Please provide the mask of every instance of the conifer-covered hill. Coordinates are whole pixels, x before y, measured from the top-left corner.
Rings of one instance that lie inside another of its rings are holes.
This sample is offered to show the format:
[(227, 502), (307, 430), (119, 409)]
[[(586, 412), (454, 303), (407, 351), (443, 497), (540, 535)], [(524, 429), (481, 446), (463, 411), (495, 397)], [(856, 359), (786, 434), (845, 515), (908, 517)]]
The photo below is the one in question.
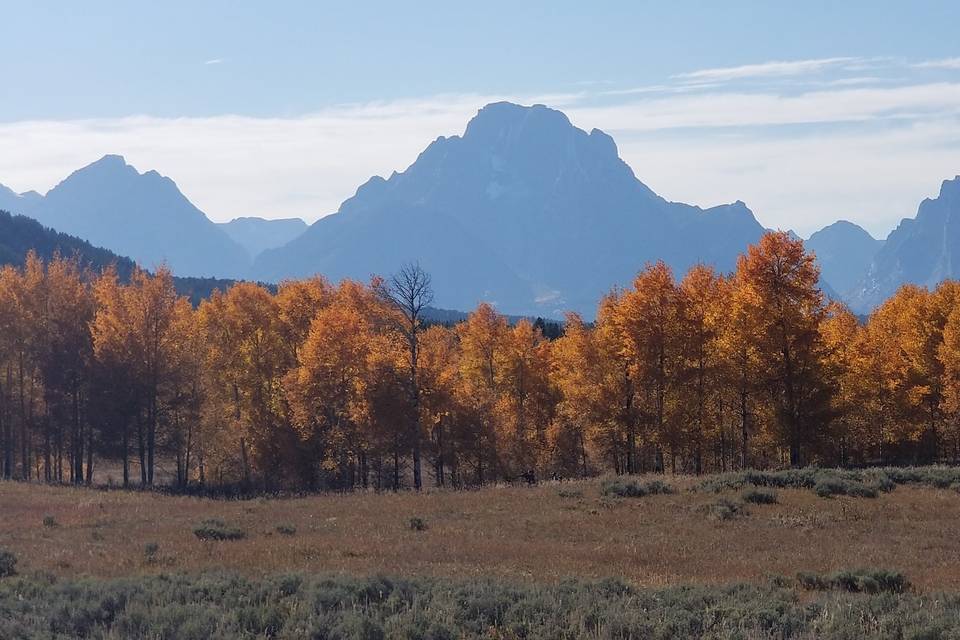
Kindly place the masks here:
[[(65, 257), (78, 257), (81, 265), (99, 273), (113, 264), (122, 280), (127, 280), (135, 267), (135, 262), (127, 257), (118, 255), (107, 249), (94, 246), (85, 240), (45, 227), (34, 219), (0, 210), (0, 265), (20, 266), (24, 263), (29, 252), (33, 251), (46, 261), (58, 254)], [(199, 304), (200, 300), (210, 296), (215, 289), (224, 290), (236, 281), (227, 279), (184, 277), (175, 276), (174, 281), (179, 294), (189, 297), (194, 305)]]

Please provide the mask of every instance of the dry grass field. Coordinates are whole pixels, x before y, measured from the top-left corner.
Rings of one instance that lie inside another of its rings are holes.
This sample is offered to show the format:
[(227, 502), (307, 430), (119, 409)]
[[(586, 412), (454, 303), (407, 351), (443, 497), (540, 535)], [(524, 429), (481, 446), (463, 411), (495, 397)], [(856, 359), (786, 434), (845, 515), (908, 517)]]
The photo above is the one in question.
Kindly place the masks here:
[[(233, 501), (0, 482), (0, 546), (17, 554), (19, 572), (42, 570), (64, 577), (112, 577), (222, 569), (256, 577), (290, 571), (467, 578), (479, 576), (552, 584), (568, 577), (587, 578), (618, 577), (643, 587), (697, 584), (761, 583), (774, 575), (792, 576), (801, 571), (827, 572), (858, 567), (877, 567), (904, 572), (917, 591), (960, 591), (960, 494), (956, 490), (904, 485), (873, 499), (849, 497), (821, 498), (808, 489), (779, 489), (777, 505), (749, 505), (745, 516), (718, 521), (703, 510), (720, 497), (738, 498), (738, 490), (720, 494), (692, 490), (695, 478), (667, 477), (678, 493), (632, 498), (602, 496), (599, 481), (552, 483), (531, 487), (491, 487), (479, 491), (332, 495), (300, 498)], [(206, 518), (218, 518), (243, 530), (246, 538), (235, 541), (199, 541), (192, 529)], [(421, 532), (411, 528), (410, 518), (421, 518), (426, 527)]]

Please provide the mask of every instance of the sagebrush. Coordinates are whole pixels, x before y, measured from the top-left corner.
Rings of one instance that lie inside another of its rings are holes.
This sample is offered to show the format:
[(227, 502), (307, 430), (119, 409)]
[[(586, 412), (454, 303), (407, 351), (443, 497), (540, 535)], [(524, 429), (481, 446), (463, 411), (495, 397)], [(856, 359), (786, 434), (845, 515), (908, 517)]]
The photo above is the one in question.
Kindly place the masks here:
[[(877, 588), (848, 589), (843, 578), (837, 578), (804, 600), (782, 580), (765, 585), (691, 586), (642, 590), (612, 578), (596, 582), (566, 581), (552, 585), (511, 584), (482, 579), (463, 581), (369, 577), (283, 575), (255, 581), (231, 575), (162, 575), (134, 579), (60, 581), (48, 576), (21, 577), (0, 581), (0, 604), (6, 637), (30, 639), (199, 638), (525, 638), (529, 640), (655, 638), (659, 639), (802, 638), (938, 638), (938, 630), (960, 629), (960, 596), (927, 597), (911, 594), (875, 573)], [(870, 578), (858, 574), (862, 585)]]

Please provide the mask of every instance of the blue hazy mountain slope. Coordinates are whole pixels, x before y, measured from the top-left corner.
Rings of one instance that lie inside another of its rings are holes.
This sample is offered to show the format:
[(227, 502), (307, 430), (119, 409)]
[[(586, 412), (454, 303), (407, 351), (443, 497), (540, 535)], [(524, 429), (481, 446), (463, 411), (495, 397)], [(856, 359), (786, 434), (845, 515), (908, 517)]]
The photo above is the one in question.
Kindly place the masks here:
[[(81, 267), (90, 269), (96, 274), (111, 266), (115, 269), (121, 281), (127, 282), (135, 267), (134, 261), (104, 248), (94, 246), (82, 239), (45, 227), (35, 220), (26, 216), (7, 212), (0, 205), (0, 266), (23, 267), (29, 252), (33, 252), (43, 260), (49, 261), (56, 255), (77, 259)], [(179, 294), (188, 297), (193, 305), (198, 305), (202, 300), (210, 297), (214, 290), (226, 291), (235, 281), (231, 279), (223, 279), (173, 276), (174, 286)]]
[(869, 312), (897, 290), (899, 286), (909, 283), (932, 287), (944, 279), (960, 277), (960, 176), (943, 182), (937, 198), (923, 200), (914, 219), (905, 219), (892, 231), (875, 257), (865, 277), (848, 297), (851, 308), (862, 313)]
[(331, 277), (365, 278), (371, 271), (392, 272), (404, 260), (417, 260), (434, 275), (438, 305), (471, 309), (480, 300), (493, 300), (506, 312), (556, 316), (568, 308), (592, 315), (600, 296), (614, 286), (627, 284), (645, 263), (662, 258), (679, 273), (700, 260), (729, 271), (738, 255), (764, 231), (742, 202), (706, 210), (664, 200), (638, 180), (619, 156), (613, 138), (596, 129), (588, 133), (573, 126), (564, 114), (540, 105), (529, 107), (499, 102), (485, 107), (469, 123), (463, 136), (441, 137), (429, 145), (409, 168), (386, 179), (373, 177), (339, 208), (338, 214), (319, 219), (301, 236), (280, 249), (266, 251), (254, 262), (253, 277), (272, 280), (321, 272)]
[(172, 180), (153, 171), (141, 174), (120, 156), (110, 155), (76, 171), (25, 210), (18, 211), (36, 219), (45, 225), (130, 257), (149, 269), (165, 261), (176, 274), (207, 277), (240, 277), (249, 267), (249, 259), (244, 249), (228, 237), (224, 231), (211, 221), (183, 195)]
[(865, 276), (875, 255), (883, 245), (883, 241), (874, 238), (860, 226), (844, 220), (840, 220), (812, 234), (805, 244), (807, 249), (814, 252), (821, 270), (821, 279), (828, 283), (841, 297), (845, 297)]
[(42, 199), (42, 196), (34, 191), (19, 194), (4, 185), (0, 184), (0, 210), (6, 211), (21, 215), (30, 216), (35, 208)]
[(496, 254), (455, 219), (441, 212), (397, 202), (390, 205), (391, 215), (381, 216), (378, 211), (362, 210), (349, 214), (339, 213), (323, 218), (323, 225), (314, 224), (301, 236), (282, 248), (265, 252), (261, 257), (270, 256), (280, 262), (268, 280), (275, 282), (288, 278), (320, 273), (335, 282), (345, 278), (367, 281), (374, 275), (390, 275), (406, 262), (417, 261), (431, 274), (439, 305), (456, 309), (470, 309), (480, 300), (489, 300), (499, 305), (516, 300), (528, 300), (533, 297), (529, 286), (498, 258)]
[(268, 219), (257, 217), (239, 217), (225, 223), (218, 223), (219, 227), (235, 242), (246, 250), (251, 260), (265, 250), (283, 246), (300, 235), (306, 230), (308, 225), (302, 220), (298, 218)]

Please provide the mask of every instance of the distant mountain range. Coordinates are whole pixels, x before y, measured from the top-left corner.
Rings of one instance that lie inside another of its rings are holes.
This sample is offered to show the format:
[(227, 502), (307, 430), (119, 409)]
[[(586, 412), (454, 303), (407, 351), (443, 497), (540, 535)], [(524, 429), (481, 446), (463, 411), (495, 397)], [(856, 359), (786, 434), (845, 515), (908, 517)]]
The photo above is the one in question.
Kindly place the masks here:
[(938, 198), (922, 200), (915, 218), (902, 220), (896, 229), (891, 232), (872, 260), (866, 274), (854, 289), (847, 293), (846, 300), (853, 310), (867, 313), (896, 291), (901, 284), (910, 283), (932, 287), (943, 280), (960, 278), (960, 175), (953, 179), (943, 181)]
[(251, 260), (266, 250), (281, 247), (296, 238), (306, 230), (308, 225), (300, 218), (268, 219), (257, 217), (239, 217), (225, 223), (218, 223), (219, 227), (235, 242), (245, 249)]
[(487, 105), (470, 121), (463, 136), (441, 137), (428, 146), (409, 168), (386, 179), (375, 177), (359, 188), (336, 212), (317, 221), (306, 232), (282, 248), (266, 251), (254, 261), (253, 274), (260, 279), (274, 280), (320, 272), (335, 280), (346, 277), (365, 279), (372, 273), (389, 273), (405, 262), (415, 260), (433, 275), (437, 298), (450, 308), (471, 308), (482, 300), (492, 301), (507, 312), (556, 316), (568, 308), (592, 314), (601, 295), (615, 286), (628, 284), (645, 263), (664, 258), (678, 273), (698, 262), (707, 262), (725, 271), (733, 268), (737, 255), (765, 231), (742, 202), (707, 209), (666, 201), (640, 182), (618, 155), (613, 138), (598, 130), (586, 132), (573, 126), (564, 114), (540, 105), (525, 107), (503, 102)]
[[(213, 223), (181, 193), (173, 181), (152, 171), (141, 174), (118, 156), (108, 156), (73, 173), (46, 194), (16, 193), (0, 185), (0, 208), (27, 215), (53, 228), (80, 237), (151, 267), (165, 260), (177, 274), (274, 281), (320, 273), (335, 281), (347, 277), (366, 281), (372, 274), (390, 274), (405, 262), (417, 261), (432, 274), (437, 302), (447, 308), (471, 309), (480, 301), (491, 301), (506, 313), (555, 317), (570, 309), (591, 315), (600, 296), (615, 286), (625, 286), (645, 264), (663, 258), (679, 275), (699, 261), (730, 272), (739, 254), (765, 231), (742, 201), (706, 209), (663, 199), (638, 180), (619, 156), (613, 138), (596, 129), (589, 132), (574, 127), (563, 113), (546, 107), (496, 103), (480, 109), (461, 136), (439, 137), (404, 172), (370, 179), (334, 213), (307, 227), (300, 219), (237, 218), (228, 223)], [(960, 226), (955, 221), (960, 205), (960, 177), (944, 183), (939, 198), (923, 201), (916, 219), (906, 219), (884, 243), (854, 224), (842, 220), (813, 234), (806, 242), (821, 264), (824, 292), (848, 302), (857, 312), (867, 312), (906, 281), (929, 285), (947, 277), (960, 277), (954, 254), (960, 250)]]
[(131, 257), (149, 269), (165, 261), (175, 273), (203, 277), (239, 278), (246, 275), (258, 247), (274, 247), (297, 235), (288, 230), (301, 225), (300, 232), (306, 225), (301, 221), (253, 221), (241, 219), (222, 225), (215, 224), (183, 195), (172, 180), (154, 171), (140, 173), (119, 155), (109, 155), (74, 172), (43, 196), (35, 192), (16, 194), (0, 184), (0, 208), (34, 218), (44, 225)]
[(841, 220), (813, 233), (805, 243), (806, 248), (814, 252), (821, 269), (821, 277), (841, 299), (846, 299), (850, 291), (857, 287), (865, 276), (876, 253), (885, 243), (874, 238), (865, 230), (856, 224)]
[[(133, 260), (70, 235), (45, 227), (35, 220), (25, 216), (12, 214), (0, 208), (0, 266), (23, 267), (30, 250), (48, 263), (56, 255), (68, 258), (76, 258), (82, 268), (88, 268), (95, 273), (100, 273), (108, 267), (114, 266), (121, 281), (128, 281), (136, 264)], [(174, 276), (174, 285), (179, 294), (188, 297), (195, 306), (212, 295), (214, 290), (225, 291), (237, 281), (232, 279), (223, 279)], [(460, 311), (428, 307), (423, 310), (423, 318), (432, 323), (453, 325), (466, 319), (467, 313)], [(553, 332), (556, 336), (559, 329), (555, 322), (541, 320), (545, 333)], [(519, 316), (507, 316), (508, 322), (513, 323), (522, 319), (539, 320), (533, 317)], [(260, 283), (274, 292), (275, 285)]]
[[(94, 246), (85, 240), (45, 227), (35, 220), (21, 215), (14, 215), (4, 210), (4, 205), (0, 204), (0, 266), (9, 265), (19, 267), (25, 264), (27, 255), (31, 250), (39, 257), (49, 262), (55, 255), (78, 259), (81, 266), (98, 274), (110, 266), (114, 266), (120, 279), (124, 281), (128, 280), (135, 267), (135, 261), (103, 248)], [(195, 305), (212, 294), (215, 289), (225, 290), (233, 284), (233, 280), (223, 279), (174, 276), (174, 283), (179, 294), (189, 297)]]

